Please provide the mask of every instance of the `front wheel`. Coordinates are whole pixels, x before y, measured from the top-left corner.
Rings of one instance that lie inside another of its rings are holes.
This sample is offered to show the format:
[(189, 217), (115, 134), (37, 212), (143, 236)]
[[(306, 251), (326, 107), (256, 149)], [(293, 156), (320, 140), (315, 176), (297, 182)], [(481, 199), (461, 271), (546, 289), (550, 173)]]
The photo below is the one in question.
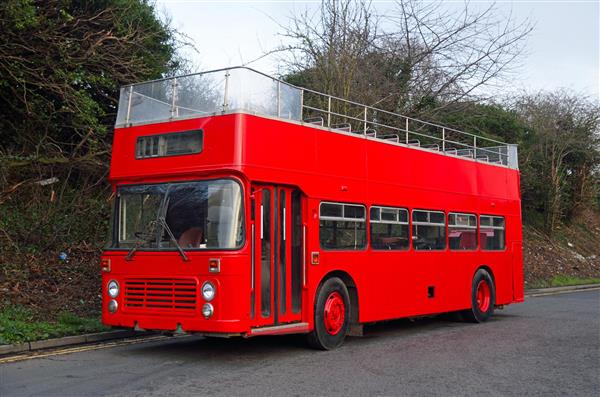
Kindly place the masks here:
[(468, 321), (478, 323), (486, 321), (493, 315), (495, 304), (495, 288), (493, 280), (489, 273), (483, 269), (479, 269), (476, 273), (472, 281), (471, 304), (471, 309), (466, 310), (461, 313), (464, 319)]
[(348, 291), (345, 285), (341, 279), (335, 277), (326, 280), (319, 290), (315, 304), (314, 317), (314, 330), (308, 334), (308, 342), (311, 347), (323, 350), (330, 350), (338, 347), (343, 343), (349, 327), (350, 311), (350, 303)]

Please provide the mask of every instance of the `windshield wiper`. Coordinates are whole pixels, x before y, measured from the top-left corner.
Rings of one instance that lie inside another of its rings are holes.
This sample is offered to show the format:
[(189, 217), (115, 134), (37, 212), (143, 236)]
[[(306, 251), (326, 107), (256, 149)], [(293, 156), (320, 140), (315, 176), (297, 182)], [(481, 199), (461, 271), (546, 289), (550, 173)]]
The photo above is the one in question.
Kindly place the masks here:
[(165, 215), (169, 200), (168, 196), (171, 186), (172, 185), (168, 185), (160, 204), (157, 214), (157, 218), (149, 223), (143, 231), (137, 235), (138, 239), (136, 243), (128, 253), (125, 259), (129, 261), (132, 260), (134, 254), (144, 242), (148, 242), (153, 241), (148, 238), (144, 239), (144, 236), (153, 235), (158, 246), (161, 239), (162, 230), (157, 227), (158, 225), (162, 226), (177, 249), (182, 258), (186, 262), (190, 260), (178, 242), (167, 223), (165, 217)]
[(158, 218), (158, 221), (163, 227), (176, 247), (181, 256), (184, 261), (189, 261), (188, 257), (174, 236), (164, 217), (163, 218), (162, 216)]
[(141, 246), (145, 243), (153, 241), (147, 236), (151, 235), (155, 235), (156, 225), (156, 220), (151, 220), (146, 226), (142, 232), (137, 232), (133, 234), (137, 237), (135, 244), (129, 251), (124, 260), (131, 261), (134, 255)]
[[(160, 225), (162, 226), (169, 236), (170, 240), (173, 242), (182, 258), (186, 262), (190, 260), (178, 242), (171, 230), (166, 221), (166, 214), (167, 210), (170, 200), (169, 193), (171, 189), (172, 185), (168, 184), (163, 200), (159, 209), (157, 220)], [(162, 239), (159, 235), (156, 241), (161, 241)]]

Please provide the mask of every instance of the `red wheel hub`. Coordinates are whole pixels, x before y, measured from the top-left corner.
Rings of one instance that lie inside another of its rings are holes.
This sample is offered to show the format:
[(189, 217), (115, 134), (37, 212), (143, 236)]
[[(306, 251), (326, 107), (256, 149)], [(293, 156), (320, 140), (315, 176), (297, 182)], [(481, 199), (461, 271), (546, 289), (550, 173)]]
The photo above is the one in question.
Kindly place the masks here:
[(491, 298), (491, 293), (490, 288), (488, 284), (485, 280), (482, 280), (477, 284), (476, 297), (478, 309), (482, 312), (487, 312), (490, 306)]
[(329, 334), (334, 335), (338, 334), (342, 328), (345, 320), (345, 304), (343, 299), (339, 292), (332, 292), (327, 298), (324, 307), (324, 323), (326, 330)]

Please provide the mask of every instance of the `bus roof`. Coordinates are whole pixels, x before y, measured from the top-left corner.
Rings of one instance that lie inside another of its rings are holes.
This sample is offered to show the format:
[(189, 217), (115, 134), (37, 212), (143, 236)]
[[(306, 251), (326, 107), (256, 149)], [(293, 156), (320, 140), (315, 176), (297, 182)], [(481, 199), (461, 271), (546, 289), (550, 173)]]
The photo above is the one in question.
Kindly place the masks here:
[(335, 132), (341, 131), (407, 146), (507, 167), (518, 169), (517, 146), (503, 142), (354, 102), (290, 84), (247, 67), (233, 67), (128, 85), (121, 88), (116, 127), (118, 128), (234, 113), (248, 113), (329, 130)]

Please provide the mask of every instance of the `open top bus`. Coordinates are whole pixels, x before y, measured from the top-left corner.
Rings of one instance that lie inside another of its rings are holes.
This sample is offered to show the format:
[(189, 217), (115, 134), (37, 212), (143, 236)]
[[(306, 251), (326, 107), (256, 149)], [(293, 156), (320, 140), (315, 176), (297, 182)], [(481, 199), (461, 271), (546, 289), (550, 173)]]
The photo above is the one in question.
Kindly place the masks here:
[(102, 255), (103, 323), (111, 326), (219, 336), (249, 336), (306, 332), (310, 345), (327, 350), (341, 345), (347, 333), (360, 333), (364, 323), (457, 311), (474, 323), (484, 321), (494, 313), (494, 308), (523, 300), (522, 236), (518, 162), (516, 146), (297, 87), (243, 66), (130, 85), (121, 89), (109, 178), (115, 193), (110, 242)]

